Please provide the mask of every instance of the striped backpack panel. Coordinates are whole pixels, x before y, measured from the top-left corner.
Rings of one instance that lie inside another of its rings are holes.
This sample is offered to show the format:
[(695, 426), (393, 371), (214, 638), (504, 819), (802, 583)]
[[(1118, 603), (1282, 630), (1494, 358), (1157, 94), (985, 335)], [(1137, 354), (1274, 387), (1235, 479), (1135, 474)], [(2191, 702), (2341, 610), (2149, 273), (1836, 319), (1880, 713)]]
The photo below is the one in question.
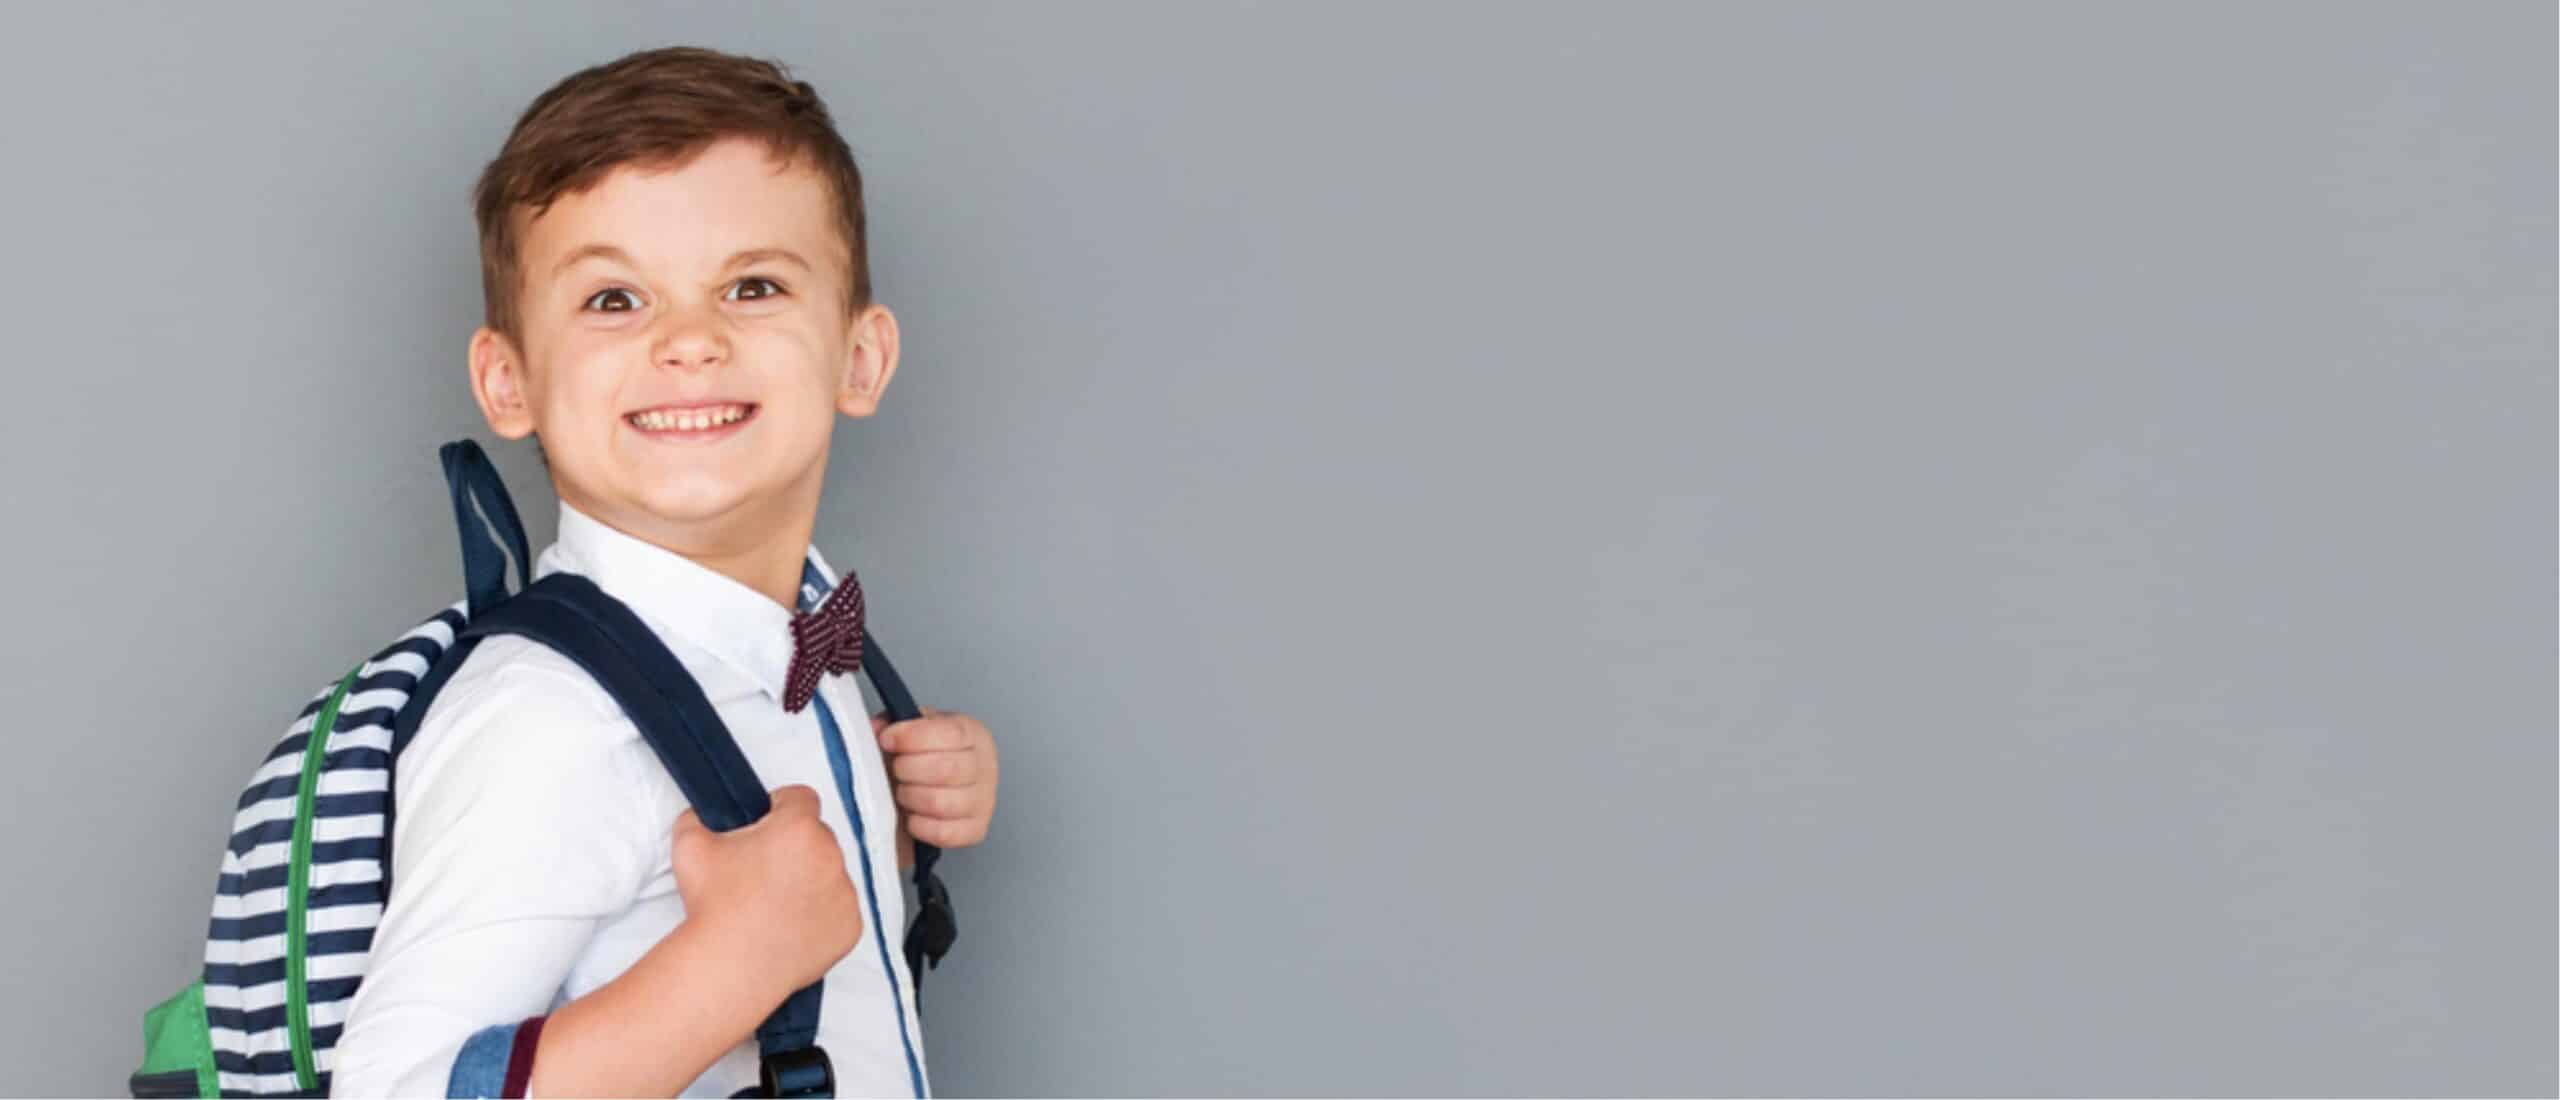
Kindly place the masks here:
[(497, 473), (477, 445), (465, 440), (444, 446), (441, 455), (462, 540), (468, 598), (440, 611), (315, 694), (255, 771), (237, 801), (232, 833), (222, 853), (199, 980), (144, 1015), (145, 1057), (129, 1082), (134, 1097), (325, 1096), (329, 1087), (337, 1044), (363, 976), (387, 899), (396, 729), (430, 701), (440, 668), (472, 615), (504, 599), (510, 560), (522, 587), (532, 567), (522, 525)]
[(467, 605), (458, 604), (437, 614), (315, 695), (254, 775), (238, 803), (231, 839), (222, 860), (206, 943), (202, 997), (219, 1090), (226, 1095), (323, 1094), (334, 1062), (334, 1047), (361, 977), (385, 903), (393, 725), (423, 676), (441, 658), (466, 620)]

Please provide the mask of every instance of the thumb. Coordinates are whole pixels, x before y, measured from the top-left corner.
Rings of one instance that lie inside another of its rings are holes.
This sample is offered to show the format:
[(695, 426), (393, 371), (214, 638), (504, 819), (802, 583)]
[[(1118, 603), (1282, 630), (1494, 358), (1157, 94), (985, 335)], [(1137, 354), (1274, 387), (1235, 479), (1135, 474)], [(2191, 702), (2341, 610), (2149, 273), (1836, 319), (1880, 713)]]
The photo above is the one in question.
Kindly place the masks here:
[(686, 809), (676, 818), (671, 835), (679, 839), (691, 833), (701, 833), (707, 831), (694, 810)]

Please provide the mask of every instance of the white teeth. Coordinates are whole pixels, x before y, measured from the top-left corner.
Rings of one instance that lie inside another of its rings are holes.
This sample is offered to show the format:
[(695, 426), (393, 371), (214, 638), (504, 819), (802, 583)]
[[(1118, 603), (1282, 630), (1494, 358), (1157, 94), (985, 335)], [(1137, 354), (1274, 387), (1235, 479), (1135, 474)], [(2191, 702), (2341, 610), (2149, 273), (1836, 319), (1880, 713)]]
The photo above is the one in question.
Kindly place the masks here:
[(634, 425), (644, 430), (657, 431), (699, 431), (732, 423), (743, 419), (747, 413), (746, 406), (733, 405), (707, 410), (690, 410), (678, 412), (651, 410), (633, 414), (630, 419)]

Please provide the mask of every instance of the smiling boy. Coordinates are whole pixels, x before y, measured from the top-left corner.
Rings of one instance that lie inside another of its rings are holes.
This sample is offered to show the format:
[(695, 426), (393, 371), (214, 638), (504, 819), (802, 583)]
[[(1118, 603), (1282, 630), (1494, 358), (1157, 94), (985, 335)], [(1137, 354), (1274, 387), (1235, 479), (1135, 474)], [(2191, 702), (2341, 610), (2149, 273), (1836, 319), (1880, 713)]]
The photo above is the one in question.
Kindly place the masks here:
[(794, 610), (861, 594), (810, 546), (836, 417), (870, 417), (899, 362), (896, 319), (870, 296), (860, 175), (820, 98), (775, 65), (701, 49), (643, 51), (571, 76), (533, 101), (477, 188), (487, 322), (469, 342), (470, 384), (490, 427), (505, 439), (537, 436), (561, 504), (558, 540), (541, 554), (536, 573), (579, 572), (630, 606), (685, 664), (775, 797), (768, 818), (725, 835), (708, 833), (612, 698), (565, 657), (520, 637), (489, 638), (445, 684), (398, 762), (390, 897), (335, 1051), (336, 1095), (731, 1095), (759, 1081), (755, 1028), (791, 991), (824, 979), (818, 1040), (845, 1095), (930, 1095), (912, 978), (898, 950), (907, 917), (898, 886), (912, 838), (949, 848), (983, 840), (996, 802), (997, 754), (985, 726), (945, 711), (847, 738), (834, 720), (864, 707), (849, 675), (822, 675), (804, 699), (794, 657)]

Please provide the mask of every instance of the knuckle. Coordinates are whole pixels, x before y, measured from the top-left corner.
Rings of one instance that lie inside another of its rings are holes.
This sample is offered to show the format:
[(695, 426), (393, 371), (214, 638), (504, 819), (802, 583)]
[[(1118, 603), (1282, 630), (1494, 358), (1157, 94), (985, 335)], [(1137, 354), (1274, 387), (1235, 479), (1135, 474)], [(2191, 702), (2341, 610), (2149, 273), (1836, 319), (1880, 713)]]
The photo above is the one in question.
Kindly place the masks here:
[(836, 842), (832, 833), (825, 824), (813, 816), (793, 822), (790, 835), (801, 847), (815, 854), (832, 853), (836, 848)]

